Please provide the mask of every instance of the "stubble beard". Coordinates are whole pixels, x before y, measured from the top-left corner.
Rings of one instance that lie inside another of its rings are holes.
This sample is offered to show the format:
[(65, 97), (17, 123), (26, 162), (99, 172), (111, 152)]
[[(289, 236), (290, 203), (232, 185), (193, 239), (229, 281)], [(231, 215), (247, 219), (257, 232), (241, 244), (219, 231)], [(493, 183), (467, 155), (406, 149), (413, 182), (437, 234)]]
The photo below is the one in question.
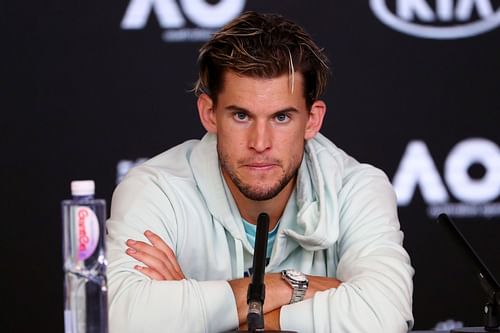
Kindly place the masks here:
[(300, 166), (301, 159), (286, 172), (286, 171), (282, 174), (280, 179), (269, 186), (252, 186), (251, 184), (245, 183), (239, 178), (235, 169), (230, 165), (228, 156), (222, 153), (219, 146), (217, 147), (220, 165), (223, 172), (225, 171), (241, 193), (248, 199), (256, 201), (263, 201), (271, 199), (277, 196), (289, 183), (296, 175)]

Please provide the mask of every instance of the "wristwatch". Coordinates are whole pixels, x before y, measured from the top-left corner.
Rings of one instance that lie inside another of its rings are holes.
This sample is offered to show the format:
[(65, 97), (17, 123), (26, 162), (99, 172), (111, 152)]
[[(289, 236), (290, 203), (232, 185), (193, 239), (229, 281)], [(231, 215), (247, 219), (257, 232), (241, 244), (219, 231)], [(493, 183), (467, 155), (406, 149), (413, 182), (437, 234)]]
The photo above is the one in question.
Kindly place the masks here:
[(288, 270), (283, 270), (281, 274), (283, 279), (289, 283), (293, 290), (292, 296), (290, 302), (290, 304), (302, 301), (306, 293), (308, 286), (308, 281), (307, 277), (304, 273), (291, 269), (286, 269)]

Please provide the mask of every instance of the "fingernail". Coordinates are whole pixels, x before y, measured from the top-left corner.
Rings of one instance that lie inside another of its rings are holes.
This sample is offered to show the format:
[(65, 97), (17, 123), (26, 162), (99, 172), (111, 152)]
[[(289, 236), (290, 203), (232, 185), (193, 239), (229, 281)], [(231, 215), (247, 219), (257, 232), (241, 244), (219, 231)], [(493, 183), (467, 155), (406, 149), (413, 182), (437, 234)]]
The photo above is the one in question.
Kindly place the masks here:
[(132, 245), (136, 244), (136, 241), (131, 239), (130, 239), (125, 243)]
[(135, 249), (131, 248), (130, 248), (125, 251), (129, 254), (135, 254), (137, 251)]
[(137, 265), (136, 264), (135, 269), (140, 270), (144, 269), (143, 268), (143, 267)]
[(149, 230), (146, 230), (144, 234), (147, 236), (151, 236), (152, 234), (153, 233)]

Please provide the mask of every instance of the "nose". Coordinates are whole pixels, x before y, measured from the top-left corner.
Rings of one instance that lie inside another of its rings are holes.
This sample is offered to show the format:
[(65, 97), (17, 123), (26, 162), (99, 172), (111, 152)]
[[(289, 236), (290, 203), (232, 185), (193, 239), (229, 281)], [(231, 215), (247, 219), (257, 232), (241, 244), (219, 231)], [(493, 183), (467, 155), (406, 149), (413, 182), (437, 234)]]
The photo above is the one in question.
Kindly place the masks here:
[(249, 144), (250, 148), (257, 152), (261, 153), (271, 148), (271, 129), (268, 127), (270, 126), (267, 122), (262, 120), (263, 121), (257, 121), (251, 126), (250, 133)]

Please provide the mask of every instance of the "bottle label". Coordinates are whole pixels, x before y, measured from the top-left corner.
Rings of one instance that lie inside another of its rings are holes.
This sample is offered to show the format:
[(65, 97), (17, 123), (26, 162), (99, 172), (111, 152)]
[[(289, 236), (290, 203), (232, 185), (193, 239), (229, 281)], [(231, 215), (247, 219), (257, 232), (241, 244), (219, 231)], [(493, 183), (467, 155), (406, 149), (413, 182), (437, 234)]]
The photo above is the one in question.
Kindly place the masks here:
[(99, 222), (97, 216), (93, 210), (86, 206), (78, 206), (75, 211), (75, 221), (77, 221), (78, 238), (79, 254), (79, 259), (84, 260), (90, 257), (94, 252), (98, 244), (99, 240)]

